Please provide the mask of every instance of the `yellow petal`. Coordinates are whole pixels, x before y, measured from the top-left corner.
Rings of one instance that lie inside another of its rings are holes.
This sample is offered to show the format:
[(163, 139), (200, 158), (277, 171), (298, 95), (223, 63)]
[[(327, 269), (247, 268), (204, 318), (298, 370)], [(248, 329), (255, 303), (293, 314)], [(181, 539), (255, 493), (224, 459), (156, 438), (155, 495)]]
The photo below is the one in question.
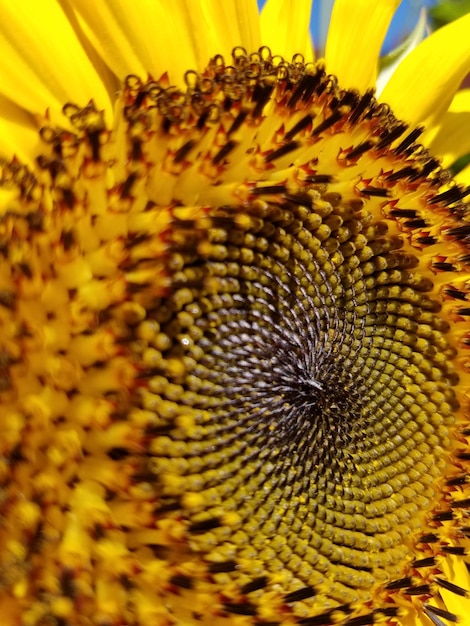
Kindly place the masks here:
[(424, 142), (433, 154), (441, 158), (444, 166), (448, 167), (458, 158), (470, 152), (470, 88), (456, 93), (447, 113), (445, 113), (438, 126), (430, 138), (425, 138)]
[(455, 180), (462, 185), (469, 186), (470, 186), (470, 165), (466, 167), (460, 172), (455, 176)]
[(312, 0), (267, 0), (261, 14), (261, 33), (263, 45), (269, 46), (275, 55), (279, 54), (290, 60), (295, 53), (303, 54), (306, 61), (313, 61), (313, 50), (309, 35), (309, 30)]
[(230, 58), (230, 52), (236, 46), (244, 46), (250, 51), (260, 46), (258, 10), (255, 0), (245, 0), (238, 2), (219, 2), (211, 0), (201, 3), (190, 0), (175, 0), (170, 11), (167, 2), (161, 0), (157, 2), (117, 0), (92, 3), (87, 0), (69, 0), (77, 13), (83, 29), (92, 44), (112, 71), (122, 80), (129, 74), (136, 74), (144, 78), (149, 74), (156, 78), (169, 71), (171, 82), (181, 85), (186, 69), (203, 69), (211, 56), (221, 53)]
[(69, 0), (71, 4), (77, 12), (85, 33), (111, 70), (122, 80), (129, 74), (136, 74), (145, 79), (149, 73), (156, 79), (170, 68), (172, 79), (181, 81), (184, 71), (195, 65), (195, 58), (182, 11), (175, 4), (170, 11), (167, 3), (163, 1), (148, 2), (147, 0), (105, 0), (98, 2), (91, 2), (87, 0)]
[(424, 6), (420, 12), (419, 17), (413, 30), (407, 38), (393, 52), (393, 58), (392, 62), (381, 69), (376, 81), (376, 93), (380, 94), (392, 75), (403, 60), (427, 35), (429, 26), (428, 27), (427, 12)]
[(8, 160), (15, 156), (23, 162), (29, 162), (34, 148), (38, 142), (38, 130), (33, 116), (25, 111), (0, 94), (0, 156)]
[(469, 14), (439, 29), (421, 43), (405, 58), (391, 78), (381, 95), (380, 100), (391, 105), (393, 111), (396, 116), (407, 121), (412, 125), (423, 123), (428, 127), (433, 126), (446, 111), (455, 93), (470, 67), (470, 47), (468, 41), (470, 29), (470, 14)]
[(56, 0), (23, 0), (19, 2), (12, 0), (0, 0), (1, 19), (0, 32), (0, 47), (2, 51), (2, 61), (0, 65), (0, 92), (27, 111), (42, 114), (48, 109), (53, 113), (60, 113), (63, 104), (70, 101), (83, 105), (93, 98), (98, 107), (111, 111), (111, 106), (109, 96), (101, 80), (84, 51), (71, 25), (59, 4)]
[(179, 5), (179, 10), (186, 20), (186, 27), (197, 61), (197, 69), (202, 69), (206, 66), (209, 59), (217, 54), (221, 54), (228, 60), (234, 47), (243, 46), (249, 53), (258, 49), (261, 45), (260, 40), (259, 15), (256, 0), (239, 0), (238, 2), (214, 0), (207, 0), (203, 2), (194, 2), (194, 0), (179, 0), (172, 5)]
[(340, 86), (344, 88), (356, 88), (363, 91), (375, 85), (377, 74), (377, 67), (380, 50), (391, 20), (401, 0), (336, 0), (334, 4), (325, 51), (326, 68), (329, 73), (335, 74), (338, 78)]

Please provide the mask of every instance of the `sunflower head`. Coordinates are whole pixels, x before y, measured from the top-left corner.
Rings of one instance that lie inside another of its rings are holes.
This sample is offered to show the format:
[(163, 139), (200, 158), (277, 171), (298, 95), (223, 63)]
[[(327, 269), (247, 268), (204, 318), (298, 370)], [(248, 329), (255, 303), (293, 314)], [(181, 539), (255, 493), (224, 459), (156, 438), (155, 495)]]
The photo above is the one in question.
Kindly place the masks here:
[[(430, 128), (398, 119), (389, 105), (377, 101), (372, 90), (351, 88), (327, 72), (338, 62), (328, 50), (326, 61), (307, 62), (304, 55), (277, 56), (265, 45), (253, 53), (237, 45), (230, 55), (214, 54), (204, 69), (186, 71), (183, 86), (172, 86), (166, 73), (159, 80), (128, 74), (117, 97), (113, 125), (96, 103), (63, 105), (61, 124), (50, 119), (41, 128), (34, 160), (25, 165), (17, 157), (1, 160), (1, 180), (5, 201), (0, 220), (0, 602), (8, 626), (154, 625), (329, 626), (448, 624), (465, 615), (468, 580), (466, 569), (468, 490), (468, 315), (468, 189), (458, 185), (429, 148)], [(86, 23), (87, 11), (76, 9)]]

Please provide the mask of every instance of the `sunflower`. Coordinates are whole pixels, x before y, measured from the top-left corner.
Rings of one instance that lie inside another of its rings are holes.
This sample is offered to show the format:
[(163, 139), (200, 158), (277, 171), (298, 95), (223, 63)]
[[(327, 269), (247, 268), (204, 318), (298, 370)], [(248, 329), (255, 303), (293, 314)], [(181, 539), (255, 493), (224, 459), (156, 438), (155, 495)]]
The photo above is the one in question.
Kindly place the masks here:
[(0, 91), (0, 615), (4, 626), (213, 626), (448, 625), (470, 616), (469, 536), (470, 384), (470, 257), (469, 168), (453, 177), (446, 168), (470, 150), (469, 93), (457, 90), (470, 67), (470, 14), (436, 31), (403, 59), (377, 100), (374, 94), (381, 45), (398, 0), (335, 0), (324, 58), (315, 60), (308, 35), (311, 2), (268, 0), (260, 17), (254, 1), (157, 2), (108, 0), (2, 2)]

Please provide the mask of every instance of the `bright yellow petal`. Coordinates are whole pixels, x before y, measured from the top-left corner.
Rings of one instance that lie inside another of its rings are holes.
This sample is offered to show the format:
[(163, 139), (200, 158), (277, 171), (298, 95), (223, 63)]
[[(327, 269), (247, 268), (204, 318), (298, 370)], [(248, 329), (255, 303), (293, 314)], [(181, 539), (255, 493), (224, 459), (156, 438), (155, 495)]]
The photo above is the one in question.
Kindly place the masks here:
[(443, 118), (430, 139), (423, 141), (434, 155), (438, 155), (442, 160), (444, 166), (448, 167), (458, 158), (470, 152), (470, 88), (457, 92), (449, 108), (448, 112), (444, 114)]
[(145, 0), (106, 0), (95, 4), (87, 0), (69, 0), (77, 12), (81, 25), (90, 41), (112, 71), (122, 80), (129, 74), (136, 74), (145, 78), (149, 73), (156, 78), (168, 71), (172, 82), (181, 85), (186, 69), (203, 69), (210, 57), (220, 53), (229, 58), (232, 49), (236, 46), (245, 46), (250, 52), (260, 46), (259, 18), (256, 0), (244, 0), (239, 2), (208, 0), (202, 3), (194, 0), (175, 0), (170, 11), (166, 1), (149, 2)]
[(29, 162), (33, 149), (38, 144), (38, 131), (34, 117), (0, 94), (0, 157), (10, 160), (14, 156), (24, 162)]
[(337, 76), (341, 87), (346, 88), (356, 88), (362, 91), (374, 86), (376, 81), (378, 60), (382, 44), (392, 18), (401, 0), (335, 0), (327, 40), (325, 53), (326, 67), (327, 71)]
[(85, 105), (92, 97), (98, 107), (111, 111), (111, 106), (109, 96), (101, 80), (84, 51), (72, 27), (59, 4), (56, 0), (23, 0), (19, 2), (12, 0), (0, 0), (1, 21), (0, 30), (0, 47), (2, 51), (2, 61), (0, 65), (0, 92), (27, 111), (43, 114), (47, 108), (53, 113), (60, 112), (63, 104), (70, 101)]
[(466, 167), (460, 172), (455, 176), (456, 181), (461, 184), (470, 186), (470, 165)]
[(173, 6), (180, 6), (179, 10), (186, 20), (186, 26), (192, 47), (197, 59), (197, 69), (202, 69), (206, 66), (209, 59), (217, 54), (222, 54), (228, 61), (234, 47), (243, 46), (249, 53), (257, 50), (260, 46), (259, 14), (256, 0), (242, 0), (238, 2), (214, 0), (207, 0), (203, 2), (197, 2), (193, 0), (177, 0)]
[(470, 14), (467, 15), (439, 29), (421, 43), (405, 58), (391, 78), (381, 95), (380, 100), (389, 104), (396, 116), (407, 121), (413, 126), (422, 123), (430, 127), (437, 123), (448, 108), (451, 101), (462, 80), (470, 69), (470, 48), (469, 44), (470, 22)]
[(261, 14), (261, 33), (263, 45), (269, 46), (275, 55), (279, 54), (290, 60), (295, 53), (303, 54), (306, 61), (313, 61), (313, 50), (309, 35), (309, 30), (312, 0), (267, 0)]
[(420, 12), (419, 17), (413, 30), (403, 43), (400, 44), (398, 48), (393, 51), (393, 60), (381, 69), (376, 81), (376, 93), (380, 94), (392, 75), (403, 60), (427, 35), (429, 26), (428, 27), (427, 10), (423, 7)]
[(136, 74), (145, 79), (149, 73), (156, 78), (160, 77), (165, 71), (170, 70), (172, 79), (181, 82), (184, 71), (196, 64), (189, 34), (185, 25), (184, 15), (177, 5), (172, 5), (172, 9), (168, 10), (168, 3), (162, 0), (153, 2), (145, 0), (106, 0), (95, 2), (88, 0), (70, 0), (70, 4), (76, 9), (85, 32), (110, 69), (122, 80), (129, 74)]

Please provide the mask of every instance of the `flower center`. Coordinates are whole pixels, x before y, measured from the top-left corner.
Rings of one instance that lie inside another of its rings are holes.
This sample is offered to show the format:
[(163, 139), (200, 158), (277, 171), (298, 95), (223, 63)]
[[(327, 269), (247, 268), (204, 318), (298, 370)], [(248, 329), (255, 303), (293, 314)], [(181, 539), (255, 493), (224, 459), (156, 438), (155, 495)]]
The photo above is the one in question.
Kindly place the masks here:
[[(168, 339), (165, 359), (185, 361), (187, 370), (172, 377), (166, 373), (157, 391), (179, 405), (164, 424), (165, 433), (153, 440), (154, 457), (149, 461), (158, 481), (163, 476), (161, 491), (178, 510), (185, 508), (192, 532), (191, 543), (211, 561), (246, 559), (255, 543), (264, 576), (282, 569), (292, 588), (330, 583), (328, 597), (342, 604), (360, 597), (368, 601), (372, 585), (401, 576), (403, 564), (413, 559), (408, 533), (420, 534), (434, 494), (435, 480), (444, 469), (441, 449), (448, 444), (452, 412), (457, 406), (451, 387), (456, 381), (439, 355), (450, 350), (444, 335), (450, 327), (438, 317), (440, 306), (427, 295), (432, 284), (412, 271), (419, 260), (403, 251), (399, 238), (388, 237), (384, 221), (374, 221), (363, 201), (344, 201), (324, 184), (303, 194), (290, 194), (280, 185), (250, 204), (210, 209), (191, 221), (174, 222), (171, 237), (178, 242), (169, 264), (178, 268), (170, 278), (174, 289), (165, 299), (166, 307), (159, 329)], [(174, 427), (178, 411), (187, 412), (189, 406), (202, 410), (187, 430)], [(188, 493), (199, 494), (194, 506), (184, 506)], [(237, 524), (229, 531), (223, 519), (231, 513)], [(315, 605), (327, 606), (328, 600), (315, 592)], [(246, 572), (233, 571), (232, 580), (241, 580)]]

